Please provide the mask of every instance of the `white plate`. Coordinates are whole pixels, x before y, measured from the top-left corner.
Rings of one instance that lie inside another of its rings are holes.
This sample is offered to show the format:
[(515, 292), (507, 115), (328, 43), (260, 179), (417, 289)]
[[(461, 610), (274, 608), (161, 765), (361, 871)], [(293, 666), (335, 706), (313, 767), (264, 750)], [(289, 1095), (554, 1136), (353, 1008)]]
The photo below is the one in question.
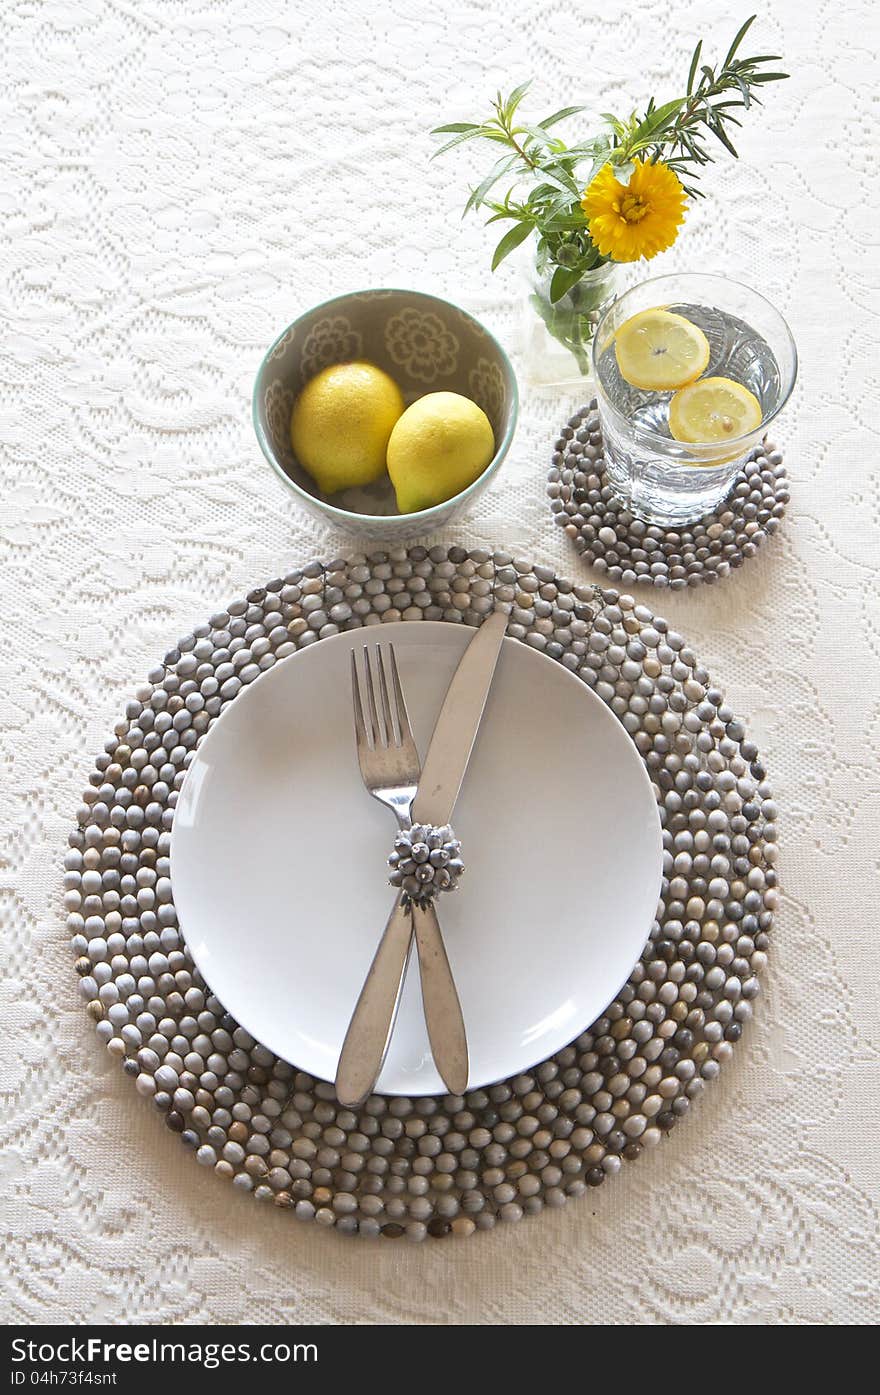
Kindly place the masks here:
[[(201, 743), (181, 792), (173, 825), (171, 854), (174, 900), (187, 941), (202, 974), (225, 1006), (254, 1037), (286, 1060), (317, 1077), (332, 1080), (350, 1016), (392, 904), (385, 863), (396, 829), (392, 814), (367, 795), (360, 780), (352, 724), (348, 652), (368, 640), (394, 641), (417, 742), (423, 756), (446, 689), (472, 631), (443, 622), (401, 622), (335, 636), (291, 656), (264, 674), (231, 704)], [(459, 890), (438, 901), (447, 950), (461, 999), (470, 1051), (470, 1089), (515, 1074), (562, 1048), (593, 1021), (625, 982), (645, 943), (658, 902), (662, 851), (658, 812), (648, 776), (634, 746), (606, 705), (565, 668), (510, 637), (504, 643), (484, 718), (453, 820), (467, 868)], [(378, 1087), (385, 1094), (425, 1095), (445, 1092), (430, 1055), (413, 958), (394, 1035)]]

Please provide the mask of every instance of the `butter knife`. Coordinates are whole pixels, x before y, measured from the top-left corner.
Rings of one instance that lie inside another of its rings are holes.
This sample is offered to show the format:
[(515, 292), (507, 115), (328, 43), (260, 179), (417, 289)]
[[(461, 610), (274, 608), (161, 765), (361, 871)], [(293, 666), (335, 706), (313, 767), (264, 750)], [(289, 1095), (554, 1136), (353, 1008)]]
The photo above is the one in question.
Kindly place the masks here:
[[(415, 822), (444, 826), (451, 819), (477, 735), (506, 630), (508, 615), (498, 610), (484, 621), (464, 652), (445, 696), (423, 766), (411, 816)], [(466, 1091), (469, 1065), (465, 1025), (433, 902), (424, 903), (412, 902), (412, 917), (418, 952), (424, 1013), (433, 1057), (440, 1076), (453, 1094), (462, 1094)]]

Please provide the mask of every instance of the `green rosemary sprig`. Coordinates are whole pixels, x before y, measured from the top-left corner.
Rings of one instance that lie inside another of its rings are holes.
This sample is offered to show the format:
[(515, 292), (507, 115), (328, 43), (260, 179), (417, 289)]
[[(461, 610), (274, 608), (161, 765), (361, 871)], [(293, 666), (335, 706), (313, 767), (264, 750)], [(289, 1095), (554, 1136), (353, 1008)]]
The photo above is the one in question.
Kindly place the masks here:
[(638, 155), (655, 161), (660, 159), (679, 176), (687, 193), (694, 197), (705, 196), (698, 184), (699, 168), (713, 161), (714, 155), (706, 143), (707, 136), (714, 136), (730, 155), (739, 158), (728, 128), (743, 125), (735, 113), (761, 103), (757, 90), (766, 83), (787, 79), (788, 73), (766, 70), (765, 64), (779, 62), (779, 55), (758, 55), (748, 58), (736, 58), (742, 41), (755, 19), (753, 14), (739, 29), (722, 63), (717, 69), (701, 62), (702, 40), (697, 43), (690, 64), (685, 95), (657, 109), (651, 101), (642, 119), (633, 118), (627, 127), (606, 116), (614, 132), (613, 164), (627, 163)]

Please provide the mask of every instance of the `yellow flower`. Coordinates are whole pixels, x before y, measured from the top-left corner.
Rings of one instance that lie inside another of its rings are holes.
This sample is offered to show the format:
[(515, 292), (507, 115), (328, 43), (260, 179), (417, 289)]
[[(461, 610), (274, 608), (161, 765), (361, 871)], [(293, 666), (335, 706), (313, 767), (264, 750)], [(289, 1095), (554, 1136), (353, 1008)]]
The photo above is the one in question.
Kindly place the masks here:
[(612, 164), (606, 164), (595, 176), (583, 195), (582, 206), (587, 216), (590, 236), (601, 254), (619, 262), (631, 262), (643, 257), (649, 259), (673, 244), (684, 217), (686, 197), (678, 178), (665, 164), (635, 160), (628, 184), (619, 182)]

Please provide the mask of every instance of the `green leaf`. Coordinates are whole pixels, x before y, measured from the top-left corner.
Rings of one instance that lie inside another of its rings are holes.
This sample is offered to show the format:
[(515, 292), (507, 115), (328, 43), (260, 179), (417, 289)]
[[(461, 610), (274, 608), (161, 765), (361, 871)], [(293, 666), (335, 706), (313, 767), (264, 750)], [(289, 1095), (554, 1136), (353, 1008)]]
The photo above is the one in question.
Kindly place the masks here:
[(609, 146), (608, 137), (597, 137), (596, 139), (586, 141), (575, 146), (568, 147), (566, 158), (576, 161), (585, 158), (593, 158), (600, 153), (607, 153)]
[(580, 189), (578, 184), (571, 173), (562, 165), (557, 162), (553, 162), (544, 166), (542, 170), (544, 176), (562, 190), (566, 190), (575, 196), (579, 195)]
[[(547, 150), (557, 157), (562, 161), (568, 161), (568, 150), (564, 141), (556, 136), (548, 135), (544, 138), (543, 143)], [(540, 141), (540, 137), (536, 137), (536, 142)]]
[(691, 62), (687, 82), (687, 94), (690, 95), (693, 89), (693, 83), (702, 48), (702, 39), (697, 44)]
[[(574, 206), (570, 195), (560, 193), (548, 201), (548, 210), (553, 214), (560, 212), (564, 212)], [(580, 199), (582, 195), (580, 189), (576, 199), (576, 206), (580, 208)]]
[(529, 138), (529, 142), (523, 142), (525, 148), (529, 149), (536, 144), (541, 148), (549, 147), (554, 144), (561, 147), (564, 152), (564, 143), (558, 141), (551, 135), (545, 132), (539, 126), (520, 125), (515, 128), (515, 134), (521, 136), (526, 134)]
[(739, 73), (734, 73), (734, 80), (742, 96), (742, 105), (748, 110), (751, 100), (747, 84)]
[(756, 18), (754, 14), (745, 21), (737, 33), (729, 49), (722, 66), (726, 68), (729, 66), (737, 51), (742, 40)]
[(531, 78), (515, 88), (503, 105), (506, 118), (510, 121), (518, 108), (523, 98), (531, 85)]
[(495, 271), (501, 262), (529, 236), (532, 230), (532, 225), (527, 222), (518, 222), (502, 237), (495, 250), (490, 268)]
[(606, 122), (619, 137), (623, 137), (626, 134), (624, 124), (614, 115), (610, 113), (600, 113), (601, 119)]
[(549, 295), (551, 303), (555, 304), (581, 279), (583, 272), (582, 268), (569, 268), (558, 266), (555, 271), (551, 280)]
[(508, 172), (519, 158), (515, 153), (501, 158), (496, 164), (485, 179), (471, 192), (464, 209), (463, 217), (473, 209), (479, 207), (483, 202), (486, 195), (502, 176)]
[(685, 102), (685, 98), (676, 98), (657, 108), (642, 120), (636, 128), (633, 134), (635, 141), (645, 144), (660, 133), (680, 111)]
[(568, 152), (568, 148), (562, 139), (546, 131), (539, 126), (523, 125), (516, 128), (518, 133), (524, 133), (529, 136), (531, 143), (550, 151), (559, 158), (565, 158)]
[(586, 106), (570, 106), (561, 109), (537, 123), (537, 127), (546, 129), (560, 121), (586, 110)]
[(579, 217), (574, 213), (567, 215), (554, 215), (545, 221), (544, 228), (556, 232), (577, 231), (586, 230), (586, 218), (582, 212)]
[(458, 134), (446, 142), (434, 152), (431, 158), (436, 158), (462, 143), (471, 139), (482, 137), (488, 139), (498, 139), (487, 132), (485, 128), (478, 127)]
[(738, 153), (730, 139), (725, 132), (723, 126), (719, 123), (713, 124), (711, 128), (718, 139), (725, 147), (734, 158), (738, 158)]
[(458, 122), (453, 122), (433, 128), (430, 134), (435, 135), (461, 133), (480, 129), (476, 123)]
[(603, 257), (596, 246), (591, 243), (589, 252), (583, 265), (583, 270), (590, 270), (613, 259), (610, 257)]

